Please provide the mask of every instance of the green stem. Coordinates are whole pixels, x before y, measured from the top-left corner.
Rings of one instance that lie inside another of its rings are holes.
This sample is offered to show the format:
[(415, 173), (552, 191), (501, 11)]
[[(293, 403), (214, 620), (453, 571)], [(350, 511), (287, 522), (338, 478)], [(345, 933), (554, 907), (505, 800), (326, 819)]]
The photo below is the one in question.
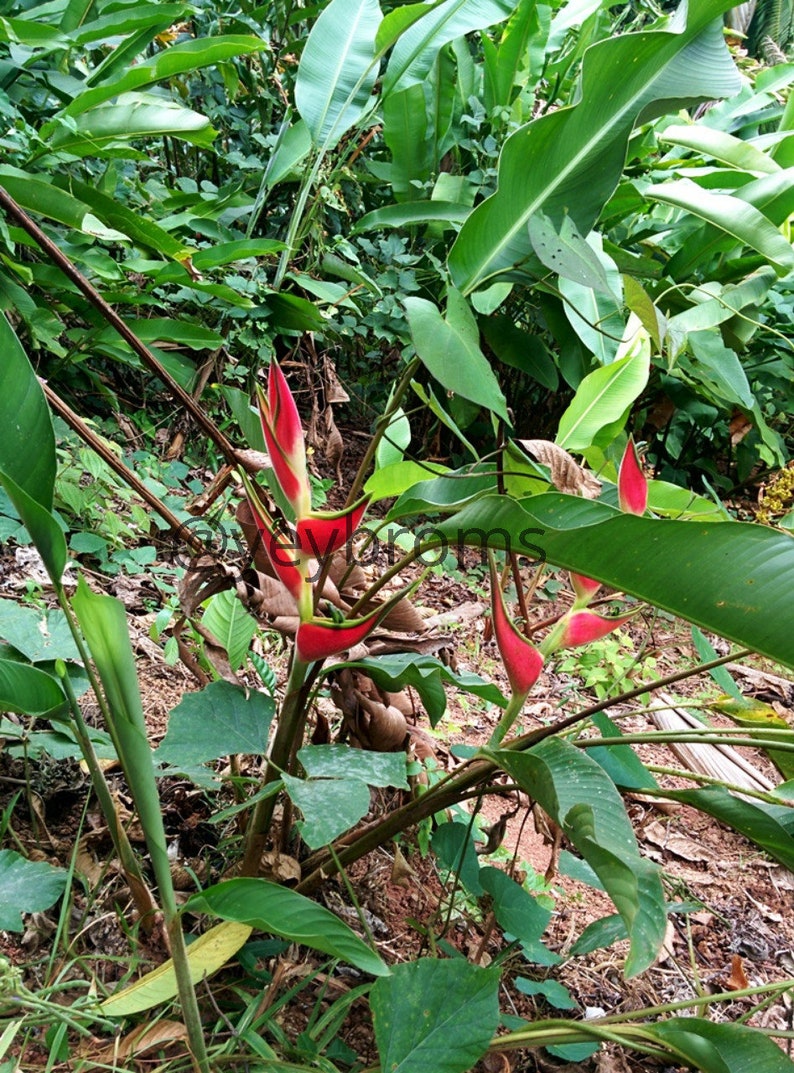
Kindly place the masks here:
[(511, 696), (507, 706), (504, 710), (488, 742), (487, 748), (496, 748), (500, 746), (506, 734), (511, 728), (521, 713), (528, 694), (513, 693)]
[[(286, 689), (286, 693), (280, 710), (279, 719), (263, 781), (263, 788), (277, 780), (288, 765), (296, 736), (301, 732), (306, 713), (307, 673), (311, 665), (298, 660), (294, 653)], [(276, 802), (276, 794), (271, 794), (258, 800), (247, 827), (243, 862), (241, 868), (241, 874), (247, 876), (257, 876)]]
[(124, 828), (120, 823), (110, 790), (98, 759), (69, 678), (64, 668), (63, 673), (56, 667), (70, 706), (73, 728), (91, 779), (93, 789), (108, 827), (115, 850), (127, 879), (128, 885), (145, 930), (151, 930), (153, 920), (158, 908), (141, 872), (137, 858)]

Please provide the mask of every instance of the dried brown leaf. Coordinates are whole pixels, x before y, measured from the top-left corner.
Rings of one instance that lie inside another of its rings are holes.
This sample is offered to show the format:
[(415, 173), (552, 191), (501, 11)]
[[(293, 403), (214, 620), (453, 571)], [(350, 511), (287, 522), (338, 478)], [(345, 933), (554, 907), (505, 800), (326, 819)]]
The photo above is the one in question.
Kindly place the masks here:
[(569, 453), (551, 441), (533, 439), (518, 441), (525, 450), (537, 461), (549, 467), (551, 480), (555, 487), (561, 492), (568, 494), (579, 495), (589, 499), (594, 499), (600, 494), (601, 484), (590, 472), (579, 465)]

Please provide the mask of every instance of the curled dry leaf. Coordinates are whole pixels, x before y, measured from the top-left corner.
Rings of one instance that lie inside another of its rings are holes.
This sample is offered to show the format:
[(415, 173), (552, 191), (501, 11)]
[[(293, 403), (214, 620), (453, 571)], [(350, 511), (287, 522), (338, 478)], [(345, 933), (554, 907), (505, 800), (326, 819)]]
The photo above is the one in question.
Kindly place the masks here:
[[(153, 1049), (159, 1050), (178, 1044), (184, 1044), (188, 1037), (186, 1026), (181, 1022), (169, 1020), (160, 1020), (153, 1024), (146, 1023), (137, 1027), (127, 1034), (109, 1045), (103, 1045), (96, 1050), (98, 1041), (92, 1040), (84, 1041), (77, 1050), (82, 1059), (90, 1059), (97, 1063), (105, 1064), (116, 1063), (120, 1060), (134, 1059)], [(180, 1045), (178, 1053), (183, 1054), (187, 1048)]]
[(342, 385), (338, 377), (334, 363), (326, 356), (324, 356), (323, 363), (323, 373), (325, 398), (327, 404), (333, 404), (349, 402), (351, 398)]
[(177, 590), (183, 614), (188, 618), (192, 618), (201, 603), (220, 592), (236, 586), (236, 575), (231, 568), (219, 562), (211, 556), (203, 555), (195, 559), (178, 585)]
[(567, 451), (550, 441), (533, 439), (517, 441), (534, 459), (549, 468), (552, 483), (559, 491), (567, 494), (580, 495), (589, 499), (594, 499), (600, 494), (601, 482), (596, 479), (592, 473), (580, 466)]
[(324, 452), (326, 460), (336, 471), (337, 479), (341, 481), (341, 463), (344, 452), (344, 440), (335, 422), (332, 408), (329, 404), (324, 415), (325, 430), (324, 441)]
[(277, 851), (267, 851), (262, 856), (260, 866), (260, 876), (282, 884), (290, 884), (299, 882), (301, 878), (301, 866), (295, 858)]

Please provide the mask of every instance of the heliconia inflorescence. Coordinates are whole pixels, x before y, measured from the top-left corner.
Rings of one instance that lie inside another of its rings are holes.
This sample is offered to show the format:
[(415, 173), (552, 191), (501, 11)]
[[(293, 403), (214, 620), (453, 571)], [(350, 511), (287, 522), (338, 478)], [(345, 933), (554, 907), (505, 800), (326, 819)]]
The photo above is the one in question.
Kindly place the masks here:
[(556, 642), (556, 647), (564, 648), (585, 644), (600, 639), (627, 622), (631, 618), (633, 613), (625, 616), (607, 618), (589, 610), (584, 609), (572, 611), (561, 620), (562, 629)]
[(625, 448), (619, 469), (618, 478), (618, 496), (620, 508), (624, 513), (629, 513), (640, 516), (644, 514), (647, 507), (648, 497), (648, 483), (644, 473), (632, 438), (630, 437)]
[[(648, 498), (648, 483), (640, 463), (634, 443), (630, 436), (623, 454), (618, 473), (618, 498), (621, 511), (641, 516), (646, 512)], [(570, 572), (569, 575), (575, 595), (574, 609), (586, 607), (591, 601), (601, 587), (601, 583), (580, 574)]]
[(269, 369), (267, 394), (258, 389), (261, 423), (275, 479), (295, 514), (295, 526), (291, 530), (278, 527), (247, 475), (241, 474), (249, 503), (266, 553), (276, 576), (296, 600), (300, 619), (296, 640), (297, 657), (305, 662), (319, 661), (359, 643), (377, 624), (392, 605), (390, 600), (363, 618), (337, 623), (314, 615), (314, 594), (311, 579), (319, 574), (319, 563), (349, 543), (360, 524), (370, 498), (364, 497), (348, 508), (338, 512), (311, 511), (311, 497), (302, 427), (295, 401), (282, 371), (274, 360)]
[(497, 644), (512, 690), (514, 694), (526, 696), (538, 679), (541, 672), (544, 660), (540, 652), (517, 628), (509, 616), (506, 608), (493, 557), (489, 555), (491, 586), (493, 627)]

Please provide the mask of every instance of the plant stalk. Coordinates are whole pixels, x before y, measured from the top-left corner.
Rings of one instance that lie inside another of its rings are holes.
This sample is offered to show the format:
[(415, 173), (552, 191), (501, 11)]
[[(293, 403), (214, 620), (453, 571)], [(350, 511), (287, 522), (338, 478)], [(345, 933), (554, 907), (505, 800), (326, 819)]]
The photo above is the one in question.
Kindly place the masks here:
[[(291, 753), (297, 737), (302, 731), (306, 715), (307, 673), (311, 665), (298, 660), (293, 649), (293, 657), (284, 698), (263, 781), (263, 788), (275, 782), (289, 765)], [(257, 876), (273, 815), (277, 794), (272, 794), (258, 801), (248, 823), (245, 840), (245, 848), (241, 871), (244, 876)]]

